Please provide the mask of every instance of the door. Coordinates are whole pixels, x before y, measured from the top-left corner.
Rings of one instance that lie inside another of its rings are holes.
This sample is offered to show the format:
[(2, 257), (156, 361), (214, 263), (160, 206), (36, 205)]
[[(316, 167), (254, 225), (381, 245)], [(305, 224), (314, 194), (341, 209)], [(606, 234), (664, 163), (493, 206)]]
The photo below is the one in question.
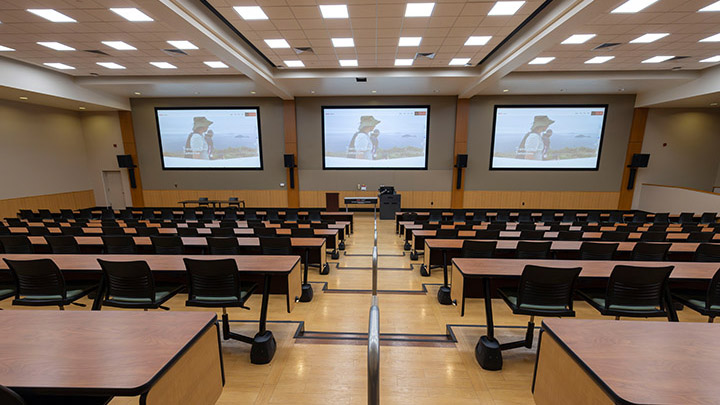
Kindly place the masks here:
[(126, 208), (124, 187), (123, 186), (122, 176), (120, 171), (103, 171), (103, 182), (105, 190), (106, 201), (107, 201), (106, 205), (111, 207), (116, 210), (124, 209)]

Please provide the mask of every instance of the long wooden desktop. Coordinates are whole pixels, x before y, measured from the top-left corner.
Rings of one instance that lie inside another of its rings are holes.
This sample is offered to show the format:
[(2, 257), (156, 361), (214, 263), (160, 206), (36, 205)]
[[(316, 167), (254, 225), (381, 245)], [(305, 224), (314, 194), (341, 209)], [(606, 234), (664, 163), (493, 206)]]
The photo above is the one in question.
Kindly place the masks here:
[(0, 383), (39, 403), (51, 403), (62, 397), (90, 397), (141, 396), (140, 403), (148, 405), (163, 404), (213, 405), (222, 393), (224, 382), (224, 375), (216, 315), (210, 312), (153, 312), (119, 311), (96, 312), (90, 311), (7, 311), (0, 311), (0, 365)]

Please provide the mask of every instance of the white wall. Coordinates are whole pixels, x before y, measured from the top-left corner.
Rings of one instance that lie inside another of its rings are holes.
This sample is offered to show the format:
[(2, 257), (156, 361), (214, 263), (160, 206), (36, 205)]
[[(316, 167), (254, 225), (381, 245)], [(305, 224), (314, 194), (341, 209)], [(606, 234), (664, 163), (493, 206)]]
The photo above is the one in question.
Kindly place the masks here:
[(693, 212), (697, 213), (710, 212), (720, 213), (720, 194), (690, 190), (681, 188), (656, 186), (644, 184), (636, 190), (635, 195), (638, 196), (638, 206), (633, 208), (651, 212), (667, 212), (674, 214), (685, 212)]

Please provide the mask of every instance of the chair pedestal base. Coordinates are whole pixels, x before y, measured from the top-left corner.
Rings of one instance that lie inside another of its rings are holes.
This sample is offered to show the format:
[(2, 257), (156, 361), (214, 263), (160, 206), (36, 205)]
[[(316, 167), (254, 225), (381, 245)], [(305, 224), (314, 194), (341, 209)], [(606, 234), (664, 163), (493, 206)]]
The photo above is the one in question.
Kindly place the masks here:
[(415, 251), (411, 251), (410, 255), (410, 259), (413, 260), (418, 260), (419, 256), (417, 252)]
[(329, 274), (330, 269), (329, 264), (325, 263), (323, 266), (322, 268), (321, 266), (320, 273), (321, 275), (325, 275)]
[(338, 244), (338, 249), (341, 250), (345, 250), (345, 243), (344, 241), (340, 241), (339, 246)]
[(303, 284), (302, 287), (302, 293), (300, 298), (299, 299), (300, 302), (308, 302), (312, 301), (313, 295), (313, 290), (311, 285), (309, 284)]
[(475, 355), (477, 361), (483, 369), (493, 371), (502, 369), (502, 354), (499, 342), (495, 339), (487, 336), (482, 336), (479, 340), (475, 348)]
[(265, 331), (265, 332), (256, 334), (252, 342), (251, 355), (251, 364), (268, 364), (273, 358), (277, 348), (277, 344), (271, 331)]
[(441, 286), (439, 289), (437, 296), (438, 302), (443, 305), (452, 305), (451, 292), (451, 291), (450, 287), (446, 286)]
[(331, 254), (331, 258), (334, 260), (340, 259), (339, 258), (339, 252), (337, 250), (333, 250)]
[(425, 264), (422, 264), (420, 267), (420, 272), (421, 276), (425, 277), (429, 277), (430, 275), (430, 274), (427, 267), (426, 268)]
[(406, 241), (403, 248), (404, 248), (405, 251), (409, 251), (411, 249), (411, 245), (410, 245), (409, 241)]

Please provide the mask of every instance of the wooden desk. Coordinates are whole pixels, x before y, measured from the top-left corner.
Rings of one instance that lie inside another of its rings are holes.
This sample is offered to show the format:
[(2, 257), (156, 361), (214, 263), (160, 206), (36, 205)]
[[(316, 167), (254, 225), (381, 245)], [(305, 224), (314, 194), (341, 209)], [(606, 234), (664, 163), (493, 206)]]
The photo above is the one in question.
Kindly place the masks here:
[(572, 404), (707, 404), (720, 402), (720, 354), (716, 348), (720, 335), (720, 329), (715, 325), (700, 323), (679, 323), (597, 320), (545, 319), (543, 325), (538, 352), (533, 389), (535, 402), (539, 405)]
[(25, 395), (81, 396), (141, 396), (141, 404), (214, 404), (222, 392), (224, 381), (223, 365), (215, 314), (210, 312), (153, 312), (119, 311), (98, 312), (86, 311), (0, 311), (0, 334), (2, 341), (0, 348), (0, 383)]

